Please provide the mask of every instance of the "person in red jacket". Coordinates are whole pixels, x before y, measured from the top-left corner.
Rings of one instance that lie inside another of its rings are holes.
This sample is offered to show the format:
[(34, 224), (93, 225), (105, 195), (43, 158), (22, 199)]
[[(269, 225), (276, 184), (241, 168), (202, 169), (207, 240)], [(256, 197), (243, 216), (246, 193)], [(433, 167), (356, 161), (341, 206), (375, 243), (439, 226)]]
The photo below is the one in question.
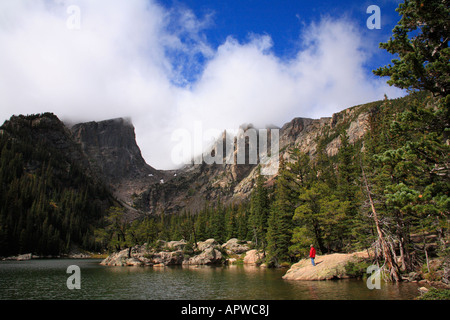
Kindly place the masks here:
[(311, 246), (309, 257), (311, 258), (311, 262), (314, 267), (315, 265), (315, 259), (316, 251), (312, 244), (311, 244), (310, 248)]

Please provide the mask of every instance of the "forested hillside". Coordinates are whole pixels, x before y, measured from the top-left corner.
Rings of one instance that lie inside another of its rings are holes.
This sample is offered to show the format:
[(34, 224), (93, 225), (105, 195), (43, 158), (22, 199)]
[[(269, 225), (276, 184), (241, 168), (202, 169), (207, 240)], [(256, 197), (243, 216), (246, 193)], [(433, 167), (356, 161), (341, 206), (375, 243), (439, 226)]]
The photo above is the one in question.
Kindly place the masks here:
[(68, 252), (74, 248), (94, 249), (96, 245), (93, 230), (97, 221), (103, 216), (106, 209), (114, 203), (110, 193), (89, 169), (88, 162), (71, 138), (70, 133), (64, 125), (55, 115), (47, 113), (40, 115), (11, 117), (0, 129), (0, 256), (31, 252), (40, 255), (56, 255)]

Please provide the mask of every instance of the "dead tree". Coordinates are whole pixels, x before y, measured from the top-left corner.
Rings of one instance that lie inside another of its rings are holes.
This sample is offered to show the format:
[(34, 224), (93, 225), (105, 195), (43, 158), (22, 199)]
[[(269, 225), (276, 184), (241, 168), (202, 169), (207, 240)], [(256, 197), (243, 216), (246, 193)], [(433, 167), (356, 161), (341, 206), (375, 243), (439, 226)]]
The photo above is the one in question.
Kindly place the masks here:
[(390, 274), (391, 280), (397, 282), (402, 281), (398, 270), (398, 267), (394, 259), (393, 259), (391, 251), (386, 241), (380, 226), (380, 223), (378, 217), (371, 194), (367, 179), (363, 167), (361, 163), (362, 175), (365, 185), (373, 216), (374, 221), (376, 228), (379, 242), (380, 242), (382, 254)]

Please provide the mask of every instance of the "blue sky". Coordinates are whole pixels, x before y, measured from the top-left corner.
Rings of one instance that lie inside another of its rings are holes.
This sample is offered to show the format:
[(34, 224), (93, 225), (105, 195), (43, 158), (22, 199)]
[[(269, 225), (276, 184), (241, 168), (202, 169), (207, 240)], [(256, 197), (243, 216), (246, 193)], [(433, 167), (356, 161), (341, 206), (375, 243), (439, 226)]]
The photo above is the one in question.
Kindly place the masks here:
[[(299, 40), (303, 28), (312, 23), (316, 23), (324, 17), (345, 18), (356, 25), (367, 40), (367, 46), (376, 49), (379, 43), (387, 40), (400, 17), (395, 10), (401, 0), (343, 0), (339, 1), (333, 0), (314, 1), (296, 0), (229, 0), (225, 1), (219, 0), (185, 0), (181, 1), (163, 0), (159, 2), (168, 9), (181, 6), (193, 11), (195, 15), (201, 19), (207, 17), (208, 25), (203, 31), (210, 44), (216, 48), (225, 42), (227, 38), (231, 36), (242, 42), (247, 42), (251, 34), (267, 34), (272, 38), (273, 42), (272, 52), (280, 58), (290, 58), (298, 52), (300, 44)], [(392, 56), (382, 49), (373, 51), (373, 56), (366, 63), (367, 70), (370, 71), (391, 61)], [(381, 29), (375, 29), (369, 30), (366, 26), (366, 21), (372, 15), (365, 12), (370, 5), (377, 5), (381, 11)], [(187, 74), (188, 78), (193, 79)]]
[[(402, 96), (405, 92), (387, 85), (386, 80), (374, 76), (371, 70), (389, 63), (392, 57), (377, 46), (387, 40), (399, 18), (396, 11), (399, 0), (349, 1), (254, 0), (28, 0), (0, 0), (0, 120), (6, 120), (14, 114), (53, 112), (61, 119), (69, 123), (124, 117), (131, 118), (136, 130), (137, 141), (147, 162), (156, 168), (167, 169), (174, 167), (173, 152), (179, 142), (174, 138), (174, 132), (194, 133), (199, 127), (213, 135), (224, 130), (234, 130), (244, 123), (252, 123), (259, 128), (268, 125), (281, 126), (295, 117), (325, 118), (348, 107), (381, 99), (387, 94), (390, 98)], [(370, 30), (365, 26), (369, 15), (366, 11), (369, 5), (377, 5), (381, 11), (381, 29)]]

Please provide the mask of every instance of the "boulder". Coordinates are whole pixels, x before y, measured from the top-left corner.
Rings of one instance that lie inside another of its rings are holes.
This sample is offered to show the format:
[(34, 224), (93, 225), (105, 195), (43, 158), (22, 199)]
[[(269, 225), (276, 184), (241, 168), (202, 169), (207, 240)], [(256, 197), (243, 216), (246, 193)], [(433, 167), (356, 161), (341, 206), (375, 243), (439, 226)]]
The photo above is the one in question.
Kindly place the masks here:
[(197, 249), (200, 251), (204, 251), (208, 248), (213, 248), (220, 247), (220, 244), (214, 239), (208, 239), (202, 242), (197, 242)]
[(428, 292), (429, 290), (429, 289), (425, 287), (421, 287), (418, 289), (421, 295), (422, 295)]
[(244, 259), (243, 263), (249, 265), (256, 265), (260, 263), (264, 258), (265, 257), (264, 253), (254, 249), (251, 250), (247, 251), (245, 256)]
[(125, 260), (125, 264), (128, 266), (142, 266), (143, 264), (144, 263), (140, 260), (136, 258), (132, 258), (134, 257), (130, 258), (129, 258)]
[(18, 255), (16, 260), (18, 261), (22, 261), (29, 260), (32, 258), (32, 254), (30, 253), (26, 254)]
[(103, 260), (102, 260), (100, 264), (102, 265), (113, 266), (124, 266), (126, 265), (126, 261), (129, 257), (128, 258), (129, 249), (125, 249), (118, 252), (116, 252), (112, 254)]
[(317, 266), (312, 266), (310, 258), (300, 260), (298, 263), (292, 265), (291, 267), (282, 278), (286, 280), (321, 280), (342, 279), (349, 278), (346, 272), (345, 267), (349, 261), (355, 262), (368, 257), (367, 252), (355, 252), (357, 253), (344, 254), (338, 253), (321, 256), (316, 256), (315, 262)]
[(154, 264), (153, 267), (156, 268), (165, 267), (165, 264), (163, 263), (157, 263), (159, 264)]
[(232, 238), (222, 245), (222, 248), (224, 248), (228, 254), (241, 254), (250, 250), (249, 245), (247, 241), (241, 241), (235, 238)]
[(186, 245), (187, 242), (185, 240), (181, 240), (179, 241), (171, 241), (167, 243), (166, 242), (166, 247), (170, 250), (180, 250), (182, 251)]
[(209, 247), (199, 254), (195, 256), (191, 257), (183, 262), (184, 265), (210, 265), (219, 264), (223, 263), (223, 256), (221, 252), (213, 247)]
[[(131, 248), (129, 248), (113, 253), (101, 262), (100, 265), (115, 266), (152, 266), (156, 267), (160, 266), (179, 265), (185, 264), (188, 265), (206, 265), (221, 264), (225, 262), (222, 252), (222, 248), (218, 242), (213, 239), (209, 239), (205, 241), (197, 243), (198, 254), (192, 257), (186, 257), (183, 251), (186, 245), (186, 240), (164, 242), (159, 240), (157, 248), (149, 248), (146, 244), (142, 245), (137, 245)], [(233, 240), (226, 245), (238, 253), (247, 248)], [(158, 251), (165, 249), (170, 251)], [(161, 248), (162, 244), (165, 247)]]
[(166, 266), (171, 265), (181, 265), (184, 259), (182, 251), (176, 251), (168, 252), (162, 251), (164, 252), (160, 252), (153, 254), (150, 260), (154, 265), (157, 265), (162, 264)]

